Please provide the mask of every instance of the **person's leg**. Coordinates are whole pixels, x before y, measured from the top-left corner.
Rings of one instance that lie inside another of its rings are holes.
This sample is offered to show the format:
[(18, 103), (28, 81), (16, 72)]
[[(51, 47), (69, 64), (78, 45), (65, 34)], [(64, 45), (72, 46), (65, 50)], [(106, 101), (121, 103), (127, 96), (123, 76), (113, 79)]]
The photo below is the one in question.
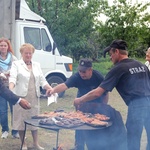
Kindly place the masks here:
[(76, 130), (75, 133), (75, 149), (78, 150), (84, 150), (84, 146), (85, 142), (83, 134), (84, 133), (80, 130)]
[[(21, 144), (23, 143), (23, 149), (27, 149), (27, 146), (24, 139), (23, 139), (24, 138), (24, 131), (22, 130), (17, 131), (19, 132), (19, 136), (20, 136)], [(24, 140), (24, 141), (23, 140)]]
[[(12, 103), (9, 102), (9, 104), (11, 115), (11, 127), (13, 123), (12, 124), (13, 120), (13, 107)], [(15, 138), (19, 138), (19, 135), (17, 130), (13, 130), (12, 128), (11, 133), (12, 137)]]
[(145, 120), (145, 128), (147, 136), (147, 146), (146, 150), (150, 150), (150, 118), (149, 120), (150, 114), (150, 109), (148, 106), (147, 111), (147, 118)]
[(141, 107), (140, 104), (141, 106), (140, 102), (138, 105), (138, 102), (134, 102), (130, 104), (128, 108), (128, 113), (126, 126), (127, 128), (127, 136), (128, 150), (140, 150), (140, 142), (143, 129), (144, 121), (145, 111), (145, 107)]
[(11, 132), (12, 138), (19, 139), (19, 135), (18, 130), (13, 130), (13, 128)]
[(12, 128), (11, 134), (14, 135), (18, 134), (18, 131), (17, 130), (13, 130)]
[[(4, 133), (5, 135), (2, 134), (2, 138), (7, 138), (8, 134), (9, 129), (8, 124), (8, 105), (6, 100), (0, 96), (0, 113), (1, 123), (2, 129), (2, 133)], [(5, 134), (6, 132), (7, 134)]]
[[(110, 130), (111, 132), (112, 130), (108, 129), (112, 127), (106, 127), (108, 128), (102, 128), (98, 130), (88, 130), (84, 131), (84, 136), (86, 145), (88, 149), (89, 150), (111, 150), (113, 146), (114, 150), (119, 150), (114, 148), (116, 145), (114, 144), (117, 144), (112, 142), (111, 134)], [(118, 149), (121, 150), (123, 149)], [(116, 138), (115, 136), (114, 138)]]
[(38, 130), (32, 130), (31, 133), (32, 133), (33, 141), (33, 145), (36, 149), (40, 150), (44, 150), (44, 148), (39, 145), (38, 140)]

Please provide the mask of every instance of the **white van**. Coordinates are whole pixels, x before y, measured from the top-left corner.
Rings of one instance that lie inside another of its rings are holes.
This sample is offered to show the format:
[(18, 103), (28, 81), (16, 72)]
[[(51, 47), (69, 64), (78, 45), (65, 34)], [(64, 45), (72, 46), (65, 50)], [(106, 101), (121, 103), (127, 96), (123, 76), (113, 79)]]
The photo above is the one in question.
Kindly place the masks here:
[[(27, 43), (31, 43), (35, 48), (36, 49), (33, 57), (33, 60), (39, 62), (41, 65), (42, 70), (47, 80), (50, 84), (54, 83), (57, 84), (61, 83), (67, 80), (72, 74), (72, 58), (64, 56), (60, 54), (54, 41), (47, 27), (44, 23), (45, 23), (45, 19), (30, 10), (30, 9), (25, 1), (26, 0), (1, 0), (0, 3), (0, 8), (4, 8), (1, 10), (0, 17), (0, 37), (4, 37), (10, 39), (11, 42), (17, 58), (20, 58), (20, 54), (19, 49), (22, 44)], [(60, 96), (63, 96), (64, 93), (61, 93)]]

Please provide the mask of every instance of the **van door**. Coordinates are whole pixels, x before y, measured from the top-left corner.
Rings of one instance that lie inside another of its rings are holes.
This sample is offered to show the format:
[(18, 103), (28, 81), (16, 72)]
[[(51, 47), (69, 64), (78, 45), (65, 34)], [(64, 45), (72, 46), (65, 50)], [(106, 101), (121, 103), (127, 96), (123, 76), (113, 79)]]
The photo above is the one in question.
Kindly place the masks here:
[(55, 56), (52, 52), (52, 45), (53, 41), (51, 40), (50, 39), (45, 29), (44, 28), (30, 27), (23, 27), (24, 37), (24, 39), (25, 43), (29, 43), (32, 44), (35, 48), (35, 52), (33, 56), (33, 60), (39, 62), (41, 66), (43, 72), (45, 75), (48, 71), (56, 69), (55, 68)]

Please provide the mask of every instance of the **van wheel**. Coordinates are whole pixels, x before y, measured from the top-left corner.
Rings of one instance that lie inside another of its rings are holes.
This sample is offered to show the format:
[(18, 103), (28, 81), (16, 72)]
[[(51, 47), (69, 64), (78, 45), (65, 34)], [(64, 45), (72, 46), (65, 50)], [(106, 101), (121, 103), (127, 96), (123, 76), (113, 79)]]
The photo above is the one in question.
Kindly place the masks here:
[[(64, 80), (58, 76), (51, 76), (47, 78), (47, 82), (53, 87), (57, 85), (57, 84), (64, 83)], [(63, 97), (65, 93), (65, 92), (65, 91), (58, 94), (60, 96), (58, 97)]]

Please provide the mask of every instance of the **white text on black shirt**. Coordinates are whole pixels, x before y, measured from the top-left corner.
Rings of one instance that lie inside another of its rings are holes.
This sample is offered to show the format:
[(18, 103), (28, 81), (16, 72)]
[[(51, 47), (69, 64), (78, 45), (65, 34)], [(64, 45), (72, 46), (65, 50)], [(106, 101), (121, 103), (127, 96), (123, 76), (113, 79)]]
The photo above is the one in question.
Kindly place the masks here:
[(145, 68), (142, 66), (140, 67), (130, 68), (129, 70), (131, 74), (139, 73), (144, 72), (145, 72)]

